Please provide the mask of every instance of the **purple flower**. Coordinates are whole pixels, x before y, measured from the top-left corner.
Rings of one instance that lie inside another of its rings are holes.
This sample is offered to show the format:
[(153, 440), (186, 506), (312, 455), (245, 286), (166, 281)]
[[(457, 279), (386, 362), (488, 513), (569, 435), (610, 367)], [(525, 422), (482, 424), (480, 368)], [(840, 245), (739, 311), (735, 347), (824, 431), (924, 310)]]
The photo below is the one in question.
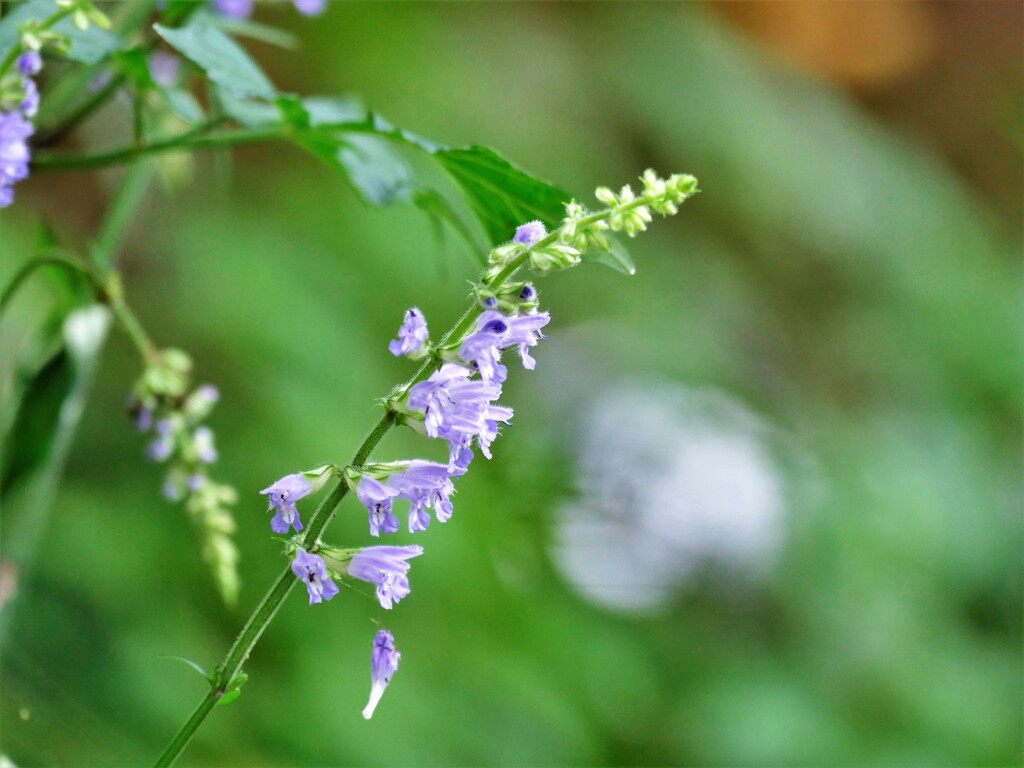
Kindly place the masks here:
[(392, 676), (397, 670), (401, 654), (395, 649), (393, 636), (386, 630), (379, 630), (374, 638), (371, 663), (371, 690), (368, 703), (362, 712), (365, 719), (371, 718)]
[(325, 600), (329, 600), (339, 592), (338, 586), (328, 577), (326, 565), (324, 561), (320, 556), (308, 553), (300, 547), (296, 551), (291, 567), (293, 572), (306, 586), (309, 596), (311, 605)]
[(28, 167), (30, 152), (27, 140), (33, 133), (33, 125), (17, 112), (0, 112), (0, 208), (10, 205), (13, 200), (13, 184), (27, 177), (29, 173)]
[(152, 410), (148, 407), (144, 405), (139, 405), (135, 418), (135, 425), (137, 430), (141, 432), (146, 432), (150, 430), (152, 426)]
[(534, 359), (530, 356), (528, 351), (529, 347), (535, 346), (544, 336), (540, 333), (540, 329), (547, 325), (550, 320), (550, 316), (546, 311), (534, 314), (524, 315), (507, 318), (509, 328), (504, 342), (504, 346), (518, 345), (518, 349), (524, 368), (533, 370), (536, 364)]
[(17, 58), (16, 65), (18, 73), (25, 77), (36, 75), (41, 71), (43, 64), (41, 56), (38, 51), (27, 51)]
[(181, 500), (183, 495), (182, 489), (179, 483), (167, 478), (164, 482), (161, 490), (163, 495), (168, 501), (177, 502)]
[(205, 476), (197, 473), (193, 473), (187, 477), (186, 485), (189, 490), (195, 492), (202, 488), (206, 482)]
[(173, 54), (163, 51), (154, 51), (148, 58), (147, 63), (151, 79), (158, 85), (165, 86), (173, 86), (177, 81), (181, 66), (181, 59)]
[(477, 436), (477, 441), (481, 451), (487, 459), (491, 459), (490, 446), (498, 434), (498, 423), (509, 423), (513, 415), (513, 409), (499, 405), (493, 404), (487, 407), (484, 416), (484, 427)]
[(213, 443), (213, 434), (212, 430), (204, 426), (196, 429), (193, 433), (193, 446), (197, 456), (201, 462), (209, 464), (216, 461), (218, 455)]
[(398, 339), (389, 343), (389, 350), (394, 356), (415, 355), (420, 352), (429, 335), (426, 322), (421, 312), (415, 307), (408, 310), (405, 314), (403, 323), (398, 332)]
[(296, 533), (304, 530), (296, 506), (296, 501), (309, 494), (313, 488), (312, 484), (301, 472), (285, 476), (267, 488), (259, 492), (269, 497), (269, 509), (275, 510), (275, 514), (271, 520), (271, 528), (276, 533), (284, 534), (288, 532), (289, 527), (293, 527)]
[(537, 295), (535, 288), (529, 284), (525, 284), (520, 292), (519, 297), (521, 300), (529, 302), (534, 300)]
[(147, 451), (147, 457), (152, 460), (158, 462), (162, 462), (169, 458), (174, 448), (174, 437), (172, 427), (170, 421), (166, 419), (161, 419), (156, 422), (155, 427), (158, 436), (150, 445)]
[(220, 396), (219, 390), (215, 385), (209, 384), (205, 384), (196, 389), (193, 396), (202, 400), (212, 405), (218, 401)]
[(478, 319), (477, 332), (466, 338), (459, 350), (460, 358), (475, 365), (484, 381), (500, 384), (507, 378), (507, 368), (500, 363), (501, 343), (509, 327), (503, 316), (496, 311), (488, 310)]
[(472, 458), (471, 442), (487, 429), (488, 410), (493, 401), (500, 397), (500, 385), (470, 378), (471, 370), (456, 364), (445, 364), (428, 379), (413, 386), (409, 392), (408, 404), (411, 408), (423, 410), (425, 430), (430, 437), (448, 439), (450, 450), (448, 472), (453, 475), (462, 474)]
[(299, 13), (308, 16), (315, 16), (321, 14), (324, 10), (326, 6), (326, 0), (293, 0), (293, 4)]
[(397, 492), (398, 497), (410, 501), (408, 524), (410, 533), (426, 530), (431, 520), (427, 509), (434, 509), (439, 522), (446, 522), (452, 514), (452, 505), (448, 498), (455, 488), (449, 477), (449, 468), (442, 464), (421, 460), (411, 460), (403, 472), (394, 473), (387, 479), (387, 485)]
[(522, 244), (529, 247), (548, 234), (543, 223), (537, 219), (526, 223), (517, 227), (513, 240), (513, 242)]
[(367, 475), (362, 475), (356, 489), (357, 496), (361, 503), (367, 508), (369, 515), (369, 528), (372, 536), (379, 537), (382, 531), (387, 534), (396, 532), (399, 528), (399, 521), (392, 512), (393, 498), (398, 495), (398, 491), (389, 486), (383, 485), (376, 479)]
[(374, 546), (363, 548), (353, 555), (347, 566), (348, 573), (353, 577), (376, 585), (376, 596), (381, 606), (390, 611), (393, 603), (397, 603), (410, 593), (407, 575), (411, 565), (406, 560), (423, 554), (423, 548), (419, 546), (394, 547), (390, 546)]
[(252, 14), (254, 7), (254, 0), (213, 0), (213, 6), (218, 13), (232, 18), (241, 19), (248, 18)]
[(537, 344), (539, 339), (544, 338), (540, 331), (550, 320), (549, 314), (545, 312), (528, 315), (507, 316), (491, 309), (482, 313), (477, 321), (477, 331), (465, 339), (459, 350), (459, 358), (475, 364), (484, 380), (499, 384), (507, 378), (507, 370), (500, 362), (500, 350), (512, 346), (517, 346), (525, 368), (532, 370), (536, 366), (527, 349)]
[(32, 79), (26, 78), (23, 82), (23, 88), (24, 96), (19, 106), (25, 117), (33, 117), (38, 111), (40, 97), (38, 89), (35, 83)]

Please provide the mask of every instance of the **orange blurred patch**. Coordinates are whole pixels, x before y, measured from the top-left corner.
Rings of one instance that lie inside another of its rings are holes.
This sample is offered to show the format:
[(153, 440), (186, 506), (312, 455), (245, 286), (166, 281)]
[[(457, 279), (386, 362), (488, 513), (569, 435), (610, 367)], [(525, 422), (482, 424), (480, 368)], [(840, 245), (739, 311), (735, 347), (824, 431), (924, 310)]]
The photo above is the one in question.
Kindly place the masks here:
[(917, 72), (932, 60), (938, 48), (939, 32), (930, 8), (927, 3), (865, 1), (861, 2), (739, 2), (710, 4), (711, 9), (760, 43), (809, 73), (845, 86), (872, 88), (890, 85)]

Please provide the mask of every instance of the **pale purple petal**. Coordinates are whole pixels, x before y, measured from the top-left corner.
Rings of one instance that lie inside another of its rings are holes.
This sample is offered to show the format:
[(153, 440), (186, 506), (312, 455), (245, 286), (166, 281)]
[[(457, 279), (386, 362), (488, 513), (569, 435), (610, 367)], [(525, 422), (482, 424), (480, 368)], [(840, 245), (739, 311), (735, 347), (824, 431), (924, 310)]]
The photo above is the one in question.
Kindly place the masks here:
[(537, 219), (526, 223), (517, 227), (513, 241), (527, 246), (531, 246), (539, 240), (547, 235), (546, 229), (543, 223)]
[(324, 561), (320, 556), (308, 553), (301, 546), (296, 551), (291, 567), (296, 577), (306, 585), (310, 604), (319, 603), (323, 600), (329, 600), (338, 593), (338, 587), (328, 576), (326, 565)]
[(401, 655), (395, 648), (393, 636), (386, 630), (379, 630), (374, 638), (371, 662), (371, 690), (369, 700), (362, 713), (365, 719), (371, 718), (382, 696), (392, 677), (397, 670)]

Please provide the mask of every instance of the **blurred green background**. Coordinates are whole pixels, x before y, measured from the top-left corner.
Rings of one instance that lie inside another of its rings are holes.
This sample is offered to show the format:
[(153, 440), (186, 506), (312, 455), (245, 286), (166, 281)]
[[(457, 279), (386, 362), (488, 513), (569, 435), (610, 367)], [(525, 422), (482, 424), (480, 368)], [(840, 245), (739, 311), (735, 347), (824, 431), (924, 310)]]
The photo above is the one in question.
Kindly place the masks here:
[[(588, 265), (539, 286), (553, 319), (532, 374), (513, 366), (504, 401), (516, 408), (514, 425), (459, 484), (453, 520), (414, 537), (428, 552), (412, 566), (413, 595), (388, 614), (361, 583), (314, 609), (294, 593), (252, 656), (242, 697), (205, 723), (180, 765), (1019, 765), (1022, 757), (1022, 358), (1021, 267), (1022, 5), (1013, 3), (531, 4), (332, 3), (324, 17), (306, 21), (288, 7), (260, 9), (260, 19), (294, 29), (302, 42), (295, 52), (247, 43), (283, 90), (331, 95), (356, 91), (396, 124), (451, 145), (485, 143), (585, 200), (597, 184), (621, 185), (647, 167), (696, 174), (704, 193), (634, 243), (635, 278)], [(258, 490), (282, 475), (326, 461), (343, 463), (377, 416), (372, 403), (411, 370), (385, 351), (406, 308), (417, 304), (438, 331), (461, 312), (474, 263), (453, 239), (439, 246), (422, 215), (411, 208), (367, 209), (335, 173), (288, 146), (238, 150), (229, 169), (210, 156), (196, 158), (193, 183), (152, 190), (121, 255), (129, 300), (157, 340), (192, 352), (200, 380), (219, 385), (217, 475), (239, 488), (242, 600), (230, 613), (217, 600), (183, 515), (160, 497), (161, 468), (149, 464), (123, 407), (139, 361), (116, 332), (105, 352), (53, 507), (6, 505), (0, 750), (18, 765), (138, 765), (153, 760), (204, 692), (201, 678), (159, 654), (179, 654), (212, 668), (282, 564)], [(85, 240), (95, 228), (117, 172), (30, 179), (1, 220), (4, 282), (27, 257), (41, 212), (65, 238)], [(394, 632), (403, 662), (372, 722), (358, 716), (368, 693), (369, 646), (377, 620)], [(348, 498), (327, 538), (344, 545), (370, 544), (363, 510)], [(440, 457), (441, 447), (397, 431), (377, 451), (380, 458)], [(107, 110), (68, 145), (107, 138), (125, 120)], [(24, 318), (56, 291), (41, 277), (20, 301)], [(5, 330), (5, 356), (29, 328)]]

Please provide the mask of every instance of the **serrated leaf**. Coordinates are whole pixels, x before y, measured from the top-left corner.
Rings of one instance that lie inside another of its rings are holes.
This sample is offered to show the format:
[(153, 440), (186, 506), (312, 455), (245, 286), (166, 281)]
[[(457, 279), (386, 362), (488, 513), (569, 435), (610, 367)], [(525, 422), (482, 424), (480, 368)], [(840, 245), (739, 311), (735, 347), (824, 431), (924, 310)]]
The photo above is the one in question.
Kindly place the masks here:
[(559, 225), (564, 214), (564, 205), (571, 198), (568, 194), (548, 182), (536, 178), (511, 163), (495, 151), (486, 147), (474, 146), (466, 149), (445, 149), (437, 151), (435, 155), (443, 166), (463, 190), (493, 245), (504, 243), (511, 239), (517, 226), (529, 220), (540, 219), (549, 229)]
[(611, 245), (610, 251), (592, 250), (582, 255), (582, 261), (605, 265), (616, 271), (631, 276), (636, 273), (636, 266), (627, 249), (618, 238), (605, 234)]
[(181, 656), (173, 655), (160, 655), (156, 658), (162, 659), (179, 661), (187, 665), (199, 673), (203, 678), (209, 682), (211, 678), (202, 668), (201, 666), (191, 660)]
[(197, 16), (187, 26), (175, 29), (154, 23), (154, 29), (166, 42), (205, 71), (210, 80), (214, 82), (222, 92), (241, 98), (253, 97), (272, 101), (276, 94), (274, 87), (259, 67), (233, 39), (203, 16)]
[(336, 151), (338, 163), (344, 167), (351, 182), (366, 200), (380, 206), (413, 200), (415, 188), (411, 167), (402, 156), (399, 148), (389, 139), (351, 132), (340, 141)]

